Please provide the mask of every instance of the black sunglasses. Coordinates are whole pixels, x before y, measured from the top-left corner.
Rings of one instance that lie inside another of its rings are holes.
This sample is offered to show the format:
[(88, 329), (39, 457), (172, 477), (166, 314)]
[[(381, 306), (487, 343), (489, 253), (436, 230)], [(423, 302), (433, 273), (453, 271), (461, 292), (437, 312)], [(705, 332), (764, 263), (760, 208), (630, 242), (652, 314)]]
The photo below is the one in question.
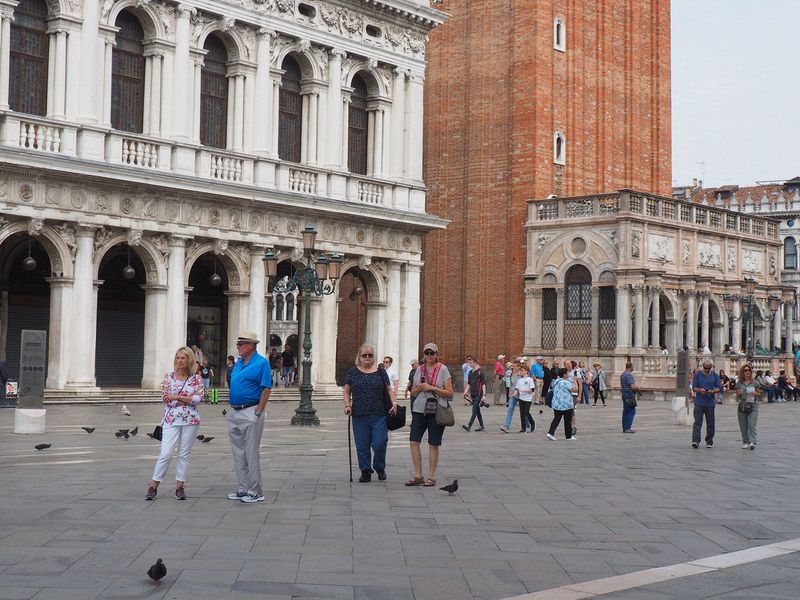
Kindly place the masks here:
[(436, 352), (432, 350), (428, 349), (429, 350), (425, 350), (423, 354), (427, 356), (432, 356), (436, 355)]
[(361, 354), (361, 357), (364, 358), (371, 358), (375, 355), (374, 354), (368, 353), (366, 354)]

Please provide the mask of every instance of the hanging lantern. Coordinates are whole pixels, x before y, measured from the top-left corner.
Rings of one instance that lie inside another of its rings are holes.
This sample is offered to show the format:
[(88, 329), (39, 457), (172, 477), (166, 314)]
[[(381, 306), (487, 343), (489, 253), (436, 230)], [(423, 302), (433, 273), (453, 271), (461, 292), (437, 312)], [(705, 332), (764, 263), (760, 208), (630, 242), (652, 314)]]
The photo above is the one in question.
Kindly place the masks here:
[(32, 242), (29, 238), (29, 252), (27, 257), (22, 261), (22, 265), (25, 271), (31, 271), (35, 270), (37, 266), (37, 262), (31, 255), (31, 246)]
[(214, 256), (214, 273), (210, 276), (209, 280), (209, 284), (213, 287), (218, 287), (222, 282), (222, 278), (217, 274), (216, 269), (216, 259)]
[(135, 269), (131, 266), (130, 261), (130, 246), (128, 246), (127, 253), (127, 266), (123, 268), (122, 273), (122, 277), (126, 280), (130, 280), (134, 278), (136, 274)]

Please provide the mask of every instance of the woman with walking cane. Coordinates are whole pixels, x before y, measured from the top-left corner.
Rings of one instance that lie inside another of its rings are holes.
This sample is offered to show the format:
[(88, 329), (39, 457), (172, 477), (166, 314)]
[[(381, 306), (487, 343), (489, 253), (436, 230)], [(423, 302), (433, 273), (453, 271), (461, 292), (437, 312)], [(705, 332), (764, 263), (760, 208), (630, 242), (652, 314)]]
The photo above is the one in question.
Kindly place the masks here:
[(394, 414), (397, 409), (395, 394), (386, 371), (376, 367), (374, 348), (368, 344), (361, 344), (355, 360), (355, 366), (351, 368), (346, 377), (343, 393), (344, 413), (352, 417), (352, 430), (355, 441), (360, 473), (359, 483), (370, 482), (373, 468), (381, 481), (386, 479), (385, 458), (388, 441), (388, 434), (385, 396), (388, 392), (392, 405), (389, 414)]

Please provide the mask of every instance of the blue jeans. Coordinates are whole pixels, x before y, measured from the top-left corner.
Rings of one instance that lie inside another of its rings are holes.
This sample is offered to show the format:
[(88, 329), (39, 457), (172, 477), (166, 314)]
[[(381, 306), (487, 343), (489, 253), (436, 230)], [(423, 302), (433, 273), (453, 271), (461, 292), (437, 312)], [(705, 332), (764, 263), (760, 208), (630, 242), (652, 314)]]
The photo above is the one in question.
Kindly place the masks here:
[[(372, 471), (372, 467), (378, 471), (384, 470), (386, 465), (385, 459), (388, 440), (387, 416), (367, 415), (365, 416), (352, 416), (352, 426), (356, 447), (359, 466), (360, 471)], [(373, 456), (371, 460), (370, 450), (372, 450)]]
[(511, 394), (510, 393), (508, 399), (509, 403), (505, 424), (505, 429), (510, 429), (512, 418), (513, 418), (514, 410), (518, 400), (516, 397)]
[(583, 391), (583, 393), (581, 399), (581, 404), (586, 404), (586, 405), (590, 404), (589, 398), (590, 396), (590, 388), (589, 384), (584, 382), (582, 385)]
[(634, 418), (636, 414), (636, 407), (629, 407), (623, 398), (622, 426), (624, 432), (632, 429)]

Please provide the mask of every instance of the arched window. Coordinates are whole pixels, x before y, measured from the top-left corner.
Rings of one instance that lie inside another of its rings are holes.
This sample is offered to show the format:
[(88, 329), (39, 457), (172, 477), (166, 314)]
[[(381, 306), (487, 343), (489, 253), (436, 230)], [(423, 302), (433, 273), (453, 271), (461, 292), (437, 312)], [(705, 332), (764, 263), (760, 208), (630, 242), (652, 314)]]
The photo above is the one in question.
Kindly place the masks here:
[(566, 47), (566, 42), (565, 29), (563, 21), (561, 18), (555, 18), (553, 24), (554, 48), (561, 51), (565, 51)]
[(282, 77), (279, 98), (278, 154), (280, 159), (295, 162), (301, 162), (301, 144), (302, 100), (300, 93), (301, 72), (297, 63), (290, 56), (284, 59), (281, 69), (285, 71)]
[(47, 33), (47, 6), (43, 0), (22, 0), (14, 10), (14, 19), (11, 23), (10, 36), (10, 53), (9, 104), (11, 109), (18, 112), (46, 116), (47, 106), (49, 40)]
[(225, 148), (227, 144), (227, 121), (228, 87), (226, 63), (228, 59), (226, 48), (219, 38), (213, 35), (209, 35), (203, 47), (207, 52), (204, 58), (204, 65), (201, 71), (201, 101), (200, 124), (200, 138), (203, 145), (216, 148)]
[(591, 319), (592, 313), (591, 307), (592, 303), (592, 280), (590, 271), (584, 265), (575, 265), (568, 270), (565, 280), (566, 289), (565, 298), (566, 305), (565, 316), (566, 320), (580, 320)]
[(566, 145), (564, 134), (560, 132), (556, 132), (554, 136), (553, 161), (557, 164), (565, 165), (565, 143)]
[(798, 267), (797, 245), (794, 237), (787, 237), (784, 242), (784, 269), (791, 270), (796, 270)]
[(367, 175), (367, 142), (368, 136), (367, 97), (367, 86), (360, 75), (356, 75), (353, 81), (353, 91), (350, 99), (348, 120), (348, 167), (351, 173)]
[(123, 10), (116, 19), (115, 26), (121, 29), (116, 36), (116, 44), (112, 52), (111, 124), (114, 129), (142, 134), (143, 128), (144, 93), (145, 89), (145, 58), (143, 52), (144, 32), (138, 19), (130, 11)]

